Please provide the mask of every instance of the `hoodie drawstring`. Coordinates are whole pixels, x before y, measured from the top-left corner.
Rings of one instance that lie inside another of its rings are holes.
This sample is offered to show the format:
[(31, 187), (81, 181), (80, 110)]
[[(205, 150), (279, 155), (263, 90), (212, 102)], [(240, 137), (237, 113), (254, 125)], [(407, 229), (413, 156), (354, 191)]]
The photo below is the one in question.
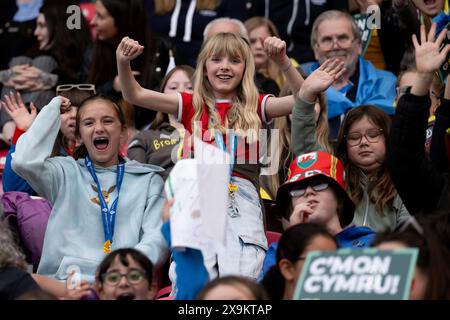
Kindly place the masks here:
[(183, 39), (184, 42), (190, 42), (191, 40), (192, 28), (193, 18), (196, 6), (196, 0), (191, 0), (189, 8), (186, 15), (185, 28), (185, 33)]
[[(293, 26), (296, 19), (298, 10), (299, 0), (294, 0), (293, 5), (292, 15), (289, 21), (287, 28), (287, 33), (290, 38), (291, 38), (290, 45), (288, 49), (288, 51), (291, 51), (293, 48), (293, 41), (291, 37)], [(309, 0), (306, 0), (307, 3), (309, 3)]]
[(181, 0), (176, 0), (176, 4), (173, 12), (171, 18), (170, 26), (169, 37), (173, 37), (172, 38), (176, 36), (178, 24), (178, 20), (181, 7)]

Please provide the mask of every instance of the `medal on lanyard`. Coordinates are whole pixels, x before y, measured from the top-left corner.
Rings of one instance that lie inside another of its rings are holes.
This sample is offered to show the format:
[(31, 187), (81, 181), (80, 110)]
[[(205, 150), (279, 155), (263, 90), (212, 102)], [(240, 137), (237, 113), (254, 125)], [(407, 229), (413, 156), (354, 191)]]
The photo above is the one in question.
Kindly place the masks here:
[[(230, 181), (228, 186), (230, 198), (230, 202), (229, 207), (231, 211), (230, 217), (235, 217), (239, 216), (239, 210), (236, 204), (235, 194), (238, 189), (238, 186), (232, 183), (232, 176), (237, 145), (237, 138), (232, 129), (230, 131), (230, 156), (231, 154), (230, 161)], [(215, 130), (215, 139), (218, 146), (219, 147), (226, 152), (226, 147), (224, 143), (222, 135)]]
[(117, 166), (117, 173), (116, 180), (117, 196), (109, 209), (108, 206), (103, 196), (101, 187), (96, 174), (91, 160), (88, 155), (85, 159), (85, 164), (95, 183), (97, 187), (98, 197), (101, 209), (101, 213), (104, 232), (105, 241), (103, 246), (103, 250), (106, 254), (110, 253), (113, 240), (114, 231), (115, 223), (115, 218), (119, 197), (121, 185), (123, 180), (124, 172), (124, 160), (120, 161)]

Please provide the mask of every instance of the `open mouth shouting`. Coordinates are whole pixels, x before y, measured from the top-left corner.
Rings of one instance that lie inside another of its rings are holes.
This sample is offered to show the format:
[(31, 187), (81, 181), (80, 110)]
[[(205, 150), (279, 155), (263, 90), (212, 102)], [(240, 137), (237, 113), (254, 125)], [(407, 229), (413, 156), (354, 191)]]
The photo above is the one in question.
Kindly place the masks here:
[(109, 143), (109, 139), (106, 137), (98, 137), (93, 139), (93, 144), (96, 150), (101, 152), (106, 150), (108, 147)]
[(118, 297), (117, 295), (117, 300), (134, 300), (135, 298), (135, 294), (131, 292), (123, 292), (125, 293), (121, 293)]

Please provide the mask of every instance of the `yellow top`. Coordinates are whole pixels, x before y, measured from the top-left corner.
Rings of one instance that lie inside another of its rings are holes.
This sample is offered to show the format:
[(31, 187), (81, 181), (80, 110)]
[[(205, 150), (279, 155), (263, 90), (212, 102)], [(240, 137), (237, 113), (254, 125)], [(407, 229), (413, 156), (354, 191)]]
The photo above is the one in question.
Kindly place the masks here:
[(364, 56), (364, 58), (372, 62), (376, 68), (385, 70), (386, 69), (386, 65), (383, 53), (381, 47), (379, 36), (377, 30), (378, 29), (374, 29), (372, 33), (370, 41)]

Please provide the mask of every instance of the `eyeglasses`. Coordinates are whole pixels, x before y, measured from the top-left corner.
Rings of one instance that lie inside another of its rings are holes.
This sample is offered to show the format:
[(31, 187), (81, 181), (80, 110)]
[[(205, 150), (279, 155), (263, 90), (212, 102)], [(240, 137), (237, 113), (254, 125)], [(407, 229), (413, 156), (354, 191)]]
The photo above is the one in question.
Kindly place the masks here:
[(355, 39), (356, 38), (351, 38), (347, 35), (345, 34), (339, 36), (335, 38), (331, 37), (328, 36), (323, 38), (318, 41), (318, 45), (321, 49), (325, 50), (329, 50), (332, 49), (334, 43), (336, 40), (336, 42), (340, 48), (349, 48)]
[(69, 91), (73, 89), (77, 89), (83, 91), (90, 91), (94, 94), (96, 94), (95, 84), (64, 84), (56, 87), (56, 93), (58, 96), (61, 92), (68, 91)]
[(409, 226), (413, 227), (415, 231), (419, 234), (423, 236), (424, 234), (423, 228), (413, 216), (410, 216), (410, 217), (403, 221), (399, 224), (396, 227), (393, 232), (397, 232), (400, 233), (405, 231)]
[(146, 280), (146, 274), (143, 270), (137, 269), (131, 269), (128, 273), (124, 274), (121, 273), (117, 271), (113, 271), (105, 273), (101, 275), (104, 282), (109, 285), (113, 286), (117, 286), (120, 282), (123, 276), (124, 277), (125, 276), (129, 283), (132, 284), (137, 284), (141, 283), (145, 278)]
[(328, 188), (329, 186), (328, 182), (322, 181), (314, 181), (307, 184), (300, 188), (298, 188), (294, 190), (289, 191), (291, 197), (302, 197), (306, 192), (308, 186), (311, 186), (312, 189), (317, 192), (322, 191)]
[(383, 130), (378, 128), (373, 128), (375, 129), (371, 129), (367, 130), (365, 134), (362, 134), (358, 132), (350, 133), (347, 135), (345, 137), (349, 146), (356, 146), (360, 144), (362, 140), (363, 135), (369, 143), (374, 143), (379, 141), (380, 137), (382, 134)]

